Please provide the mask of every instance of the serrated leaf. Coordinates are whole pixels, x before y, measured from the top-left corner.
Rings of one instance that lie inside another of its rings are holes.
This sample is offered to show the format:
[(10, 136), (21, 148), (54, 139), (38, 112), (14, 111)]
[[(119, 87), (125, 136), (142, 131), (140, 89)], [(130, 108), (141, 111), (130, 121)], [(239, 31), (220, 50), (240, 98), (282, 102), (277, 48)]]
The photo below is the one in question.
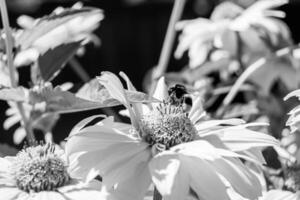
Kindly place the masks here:
[(85, 36), (90, 33), (98, 27), (99, 22), (103, 19), (103, 15), (101, 10), (96, 8), (87, 7), (80, 9), (65, 9), (57, 15), (57, 13), (53, 13), (40, 19), (38, 19), (34, 26), (30, 28), (23, 31), (20, 36), (16, 38), (16, 45), (20, 47), (22, 50), (27, 49), (32, 47), (38, 49), (40, 53), (44, 53), (49, 49), (60, 45), (64, 43), (68, 43), (78, 41), (85, 39)]
[(26, 99), (26, 97), (27, 89), (22, 87), (14, 88), (4, 87), (0, 86), (0, 99), (6, 101), (24, 102)]
[[(104, 98), (105, 99), (110, 99), (111, 102), (114, 102), (119, 105), (120, 103), (116, 100), (112, 98), (107, 89), (102, 85), (101, 85), (97, 79), (94, 79), (87, 83), (77, 92), (76, 96), (90, 101), (97, 102), (102, 102)], [(125, 90), (126, 95), (129, 101), (130, 102), (134, 103), (135, 102), (143, 102), (145, 103), (158, 102), (158, 100), (144, 93), (135, 91), (131, 91)]]
[[(94, 91), (96, 95), (91, 97), (94, 99), (89, 99), (89, 96), (87, 94), (83, 94), (83, 96), (77, 95), (67, 91), (64, 91), (59, 87), (52, 88), (52, 86), (45, 86), (37, 89), (33, 89), (29, 91), (29, 96), (28, 101), (30, 104), (45, 103), (45, 112), (67, 113), (83, 111), (100, 108), (116, 106), (121, 104), (120, 102), (110, 97), (106, 89), (102, 88), (100, 90)], [(143, 102), (148, 102), (153, 100), (148, 98), (147, 99), (148, 95), (140, 92), (128, 92), (128, 99), (132, 102), (136, 101)]]
[(37, 63), (38, 63), (39, 71), (41, 77), (44, 81), (48, 81), (52, 79), (56, 76), (58, 71), (62, 69), (69, 60), (73, 57), (80, 46), (80, 42), (73, 42), (75, 43), (64, 44), (49, 50), (44, 54), (39, 56)]
[(37, 90), (30, 90), (29, 95), (29, 103), (32, 104), (41, 103), (45, 103), (45, 110), (46, 112), (69, 113), (73, 112), (84, 111), (94, 109), (113, 106), (120, 105), (120, 103), (114, 100), (110, 99), (102, 99), (102, 101), (96, 102), (90, 101), (82, 98), (76, 97), (73, 93), (66, 91), (62, 91), (60, 87), (51, 88), (53, 87), (45, 87)]

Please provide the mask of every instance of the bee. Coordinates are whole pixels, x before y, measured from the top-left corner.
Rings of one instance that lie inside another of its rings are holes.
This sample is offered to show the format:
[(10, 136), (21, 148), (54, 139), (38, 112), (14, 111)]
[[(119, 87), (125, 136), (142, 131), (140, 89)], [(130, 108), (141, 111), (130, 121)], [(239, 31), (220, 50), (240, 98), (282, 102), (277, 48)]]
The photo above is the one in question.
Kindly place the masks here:
[(169, 88), (168, 91), (169, 98), (168, 101), (171, 105), (180, 106), (182, 106), (187, 113), (190, 109), (192, 105), (192, 99), (189, 95), (188, 91), (187, 91), (186, 87), (180, 84), (176, 84), (176, 85)]

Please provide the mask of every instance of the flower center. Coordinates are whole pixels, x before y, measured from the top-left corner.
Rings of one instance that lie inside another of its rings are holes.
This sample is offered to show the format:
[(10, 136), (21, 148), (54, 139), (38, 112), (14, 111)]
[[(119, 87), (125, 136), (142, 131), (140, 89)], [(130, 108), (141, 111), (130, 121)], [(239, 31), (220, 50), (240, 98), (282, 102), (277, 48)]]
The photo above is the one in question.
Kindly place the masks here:
[(65, 163), (59, 156), (54, 153), (55, 150), (54, 145), (48, 144), (46, 145), (40, 145), (33, 147), (29, 147), (23, 150), (17, 154), (16, 159), (13, 170), (17, 186), (20, 189), (27, 192), (53, 191), (57, 188), (67, 184), (70, 178), (67, 172)]
[(142, 135), (143, 135), (145, 140), (151, 145), (157, 145), (161, 147), (163, 146), (163, 149), (168, 149), (173, 146), (183, 143), (188, 142), (193, 140), (196, 134), (196, 130), (190, 119), (188, 118), (187, 113), (184, 112), (182, 106), (175, 106), (165, 102), (159, 105), (156, 109), (149, 114), (142, 117), (141, 122)]
[(300, 189), (300, 165), (294, 165), (292, 166), (287, 168), (285, 172), (285, 187), (289, 190), (293, 192), (299, 191)]

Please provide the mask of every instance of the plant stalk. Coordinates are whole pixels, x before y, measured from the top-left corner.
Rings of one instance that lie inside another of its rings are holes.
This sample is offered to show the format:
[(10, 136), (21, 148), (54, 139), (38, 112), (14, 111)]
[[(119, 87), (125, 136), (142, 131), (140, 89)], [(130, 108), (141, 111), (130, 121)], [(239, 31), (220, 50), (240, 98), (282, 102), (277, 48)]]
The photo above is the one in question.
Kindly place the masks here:
[(172, 50), (176, 34), (175, 26), (176, 24), (180, 19), (184, 9), (184, 6), (186, 2), (186, 0), (175, 0), (167, 30), (162, 49), (157, 67), (153, 70), (152, 77), (152, 87), (150, 88), (150, 92), (153, 93), (155, 87), (157, 82), (157, 79), (164, 74), (167, 69), (167, 68)]
[[(9, 69), (9, 73), (11, 85), (15, 89), (18, 85), (15, 75), (16, 70), (13, 63), (13, 51), (12, 53), (13, 47), (13, 39), (9, 23), (8, 13), (7, 10), (6, 1), (4, 0), (0, 0), (0, 5), (1, 17), (4, 30), (5, 34), (5, 41), (6, 51), (7, 61), (7, 65)], [(22, 118), (22, 124), (26, 130), (28, 143), (30, 144), (34, 143), (35, 139), (31, 125), (30, 121), (28, 120), (22, 103), (21, 102), (17, 102), (17, 107), (20, 114)]]
[(261, 67), (269, 60), (275, 57), (282, 57), (288, 55), (293, 48), (297, 48), (299, 46), (297, 45), (296, 45), (292, 47), (286, 47), (278, 50), (269, 56), (263, 57), (257, 60), (247, 68), (237, 80), (234, 84), (231, 89), (227, 95), (224, 99), (222, 104), (226, 107), (230, 104), (238, 92), (240, 88), (243, 84), (250, 76), (252, 74)]

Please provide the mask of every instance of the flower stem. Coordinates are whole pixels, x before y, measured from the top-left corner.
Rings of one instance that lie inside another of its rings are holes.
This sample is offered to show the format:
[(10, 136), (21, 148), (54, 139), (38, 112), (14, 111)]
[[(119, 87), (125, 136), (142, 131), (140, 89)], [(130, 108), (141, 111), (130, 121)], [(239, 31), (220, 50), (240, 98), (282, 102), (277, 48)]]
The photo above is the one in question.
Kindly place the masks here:
[(153, 70), (152, 75), (152, 85), (150, 89), (150, 93), (153, 93), (154, 89), (156, 86), (157, 81), (159, 77), (163, 75), (167, 69), (168, 64), (172, 50), (176, 34), (175, 26), (178, 21), (181, 17), (186, 1), (187, 0), (175, 0), (175, 1), (171, 15), (168, 26), (167, 30), (163, 44), (157, 67)]
[(261, 67), (268, 61), (274, 58), (275, 57), (282, 57), (288, 55), (291, 51), (293, 49), (298, 47), (298, 45), (297, 45), (290, 47), (286, 47), (278, 50), (268, 56), (264, 57), (261, 58), (257, 60), (248, 67), (247, 68), (237, 80), (234, 84), (231, 89), (227, 95), (224, 99), (222, 104), (226, 107), (227, 106), (230, 104), (238, 92), (240, 88), (243, 84), (250, 76), (252, 74)]
[(162, 196), (161, 195), (155, 186), (154, 189), (153, 200), (162, 200)]
[[(8, 13), (7, 10), (6, 1), (4, 0), (0, 0), (0, 5), (1, 17), (4, 30), (5, 34), (5, 41), (6, 51), (7, 61), (7, 65), (9, 69), (9, 73), (11, 85), (15, 89), (18, 85), (15, 75), (16, 70), (13, 64), (13, 51), (12, 53), (13, 47), (13, 39), (9, 23)], [(17, 107), (20, 114), (22, 118), (22, 124), (26, 130), (28, 143), (30, 144), (34, 142), (35, 138), (33, 132), (30, 122), (26, 117), (23, 105), (21, 102), (17, 102)]]

